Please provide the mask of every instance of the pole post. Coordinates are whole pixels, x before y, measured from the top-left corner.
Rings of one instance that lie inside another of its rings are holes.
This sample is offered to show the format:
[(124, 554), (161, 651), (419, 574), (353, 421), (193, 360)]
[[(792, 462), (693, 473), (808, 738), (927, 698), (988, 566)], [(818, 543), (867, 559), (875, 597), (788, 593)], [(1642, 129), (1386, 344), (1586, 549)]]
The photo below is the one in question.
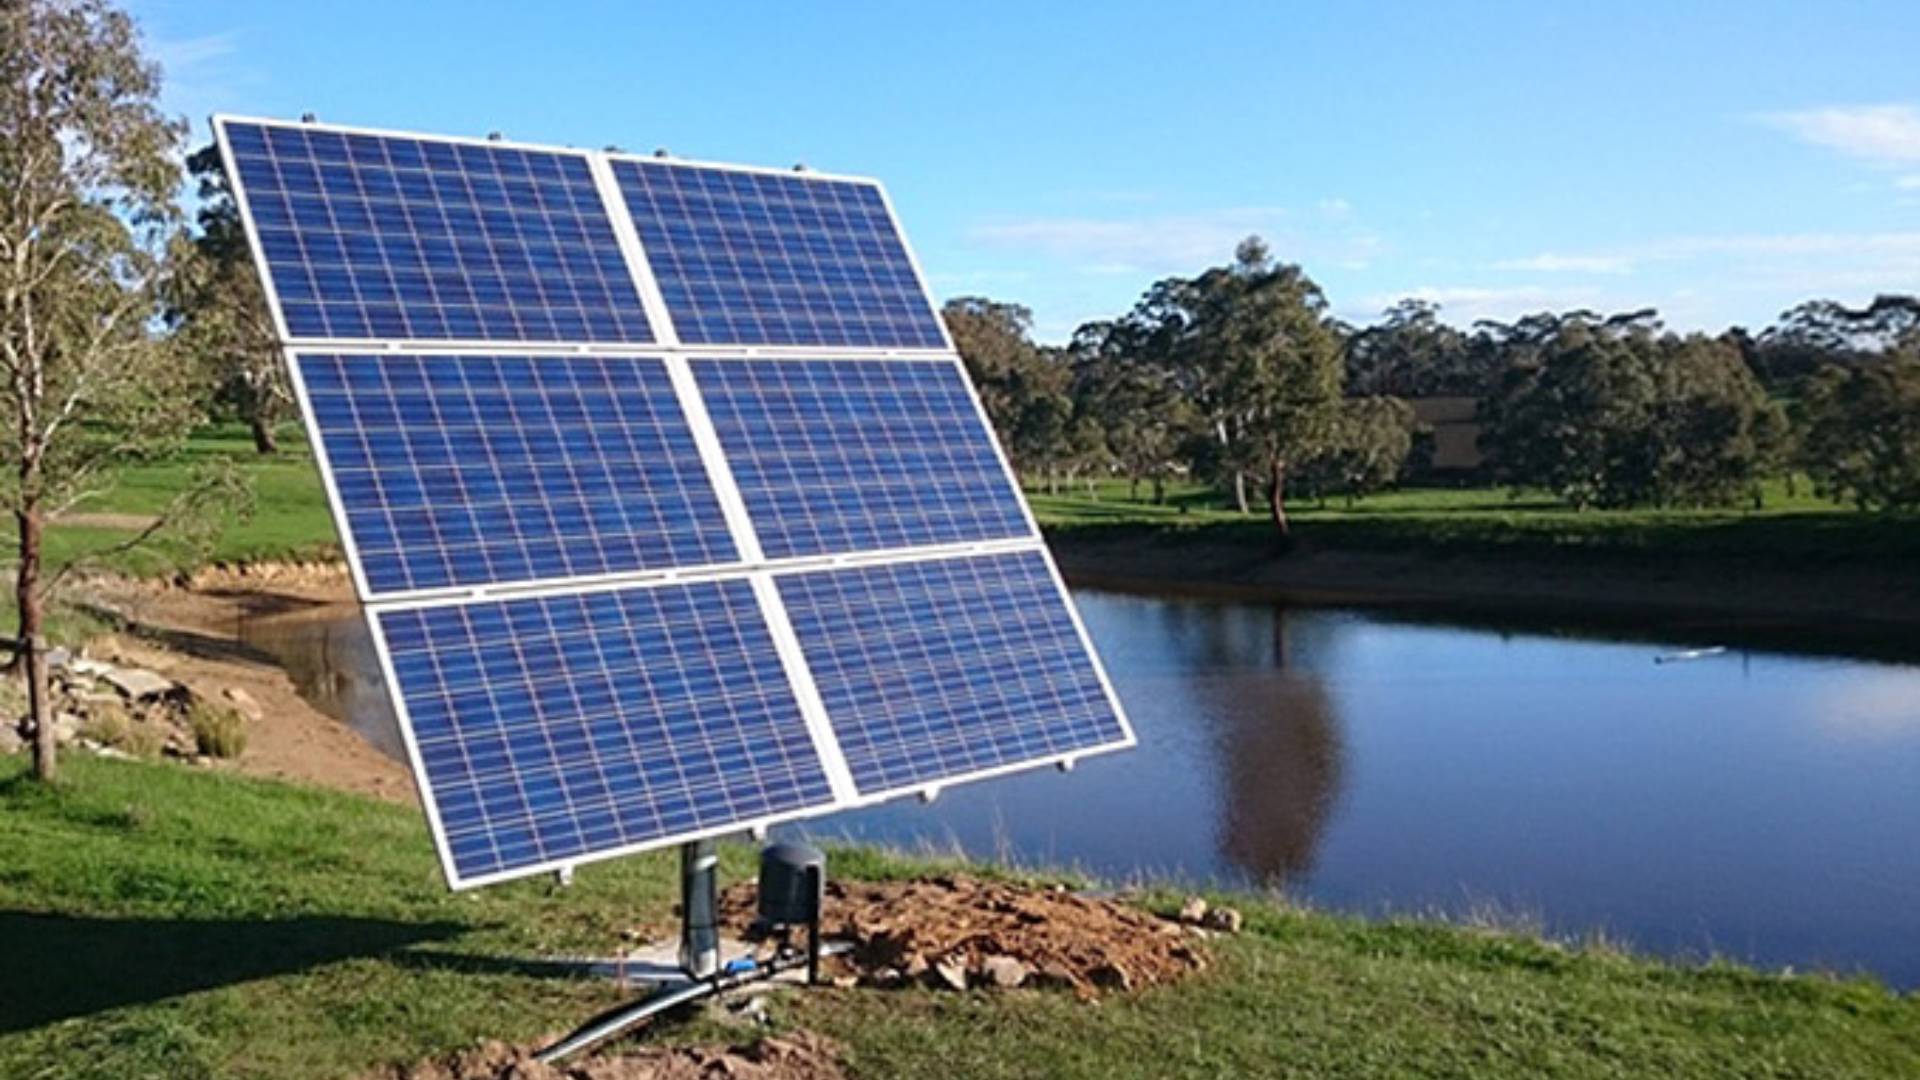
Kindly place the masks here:
[(687, 975), (696, 980), (714, 978), (720, 972), (720, 955), (717, 925), (717, 844), (709, 839), (681, 844), (681, 900), (682, 930), (679, 961)]

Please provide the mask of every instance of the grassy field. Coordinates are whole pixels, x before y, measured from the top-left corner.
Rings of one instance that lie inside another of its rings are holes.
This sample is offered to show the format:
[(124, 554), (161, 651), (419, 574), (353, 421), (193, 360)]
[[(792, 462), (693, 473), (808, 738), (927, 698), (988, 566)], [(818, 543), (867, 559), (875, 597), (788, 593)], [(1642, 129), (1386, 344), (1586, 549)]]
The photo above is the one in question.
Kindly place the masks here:
[[(19, 759), (0, 759), (0, 1071), (7, 1078), (333, 1077), (447, 1050), (484, 1036), (531, 1041), (616, 1001), (611, 986), (572, 978), (542, 959), (608, 951), (627, 926), (670, 927), (671, 858), (641, 857), (584, 869), (570, 889), (532, 881), (453, 896), (442, 887), (418, 813), (368, 800), (170, 766), (73, 757), (56, 789), (29, 782)], [(1762, 975), (1728, 966), (1681, 968), (1598, 947), (1571, 949), (1518, 935), (1413, 923), (1368, 923), (1251, 901), (1247, 934), (1219, 941), (1217, 967), (1186, 984), (1091, 1006), (1054, 992), (973, 993), (818, 991), (777, 1004), (779, 1023), (812, 1027), (845, 1041), (858, 1076), (1026, 1077), (1303, 1076), (1883, 1076), (1920, 1074), (1920, 1001), (1866, 982)], [(835, 873), (855, 877), (913, 873), (912, 861), (836, 851)], [(711, 1023), (674, 1024), (652, 1037), (684, 1040), (728, 1037)], [(729, 847), (723, 868), (730, 879), (744, 873), (749, 853)]]
[[(1579, 557), (1640, 557), (1646, 555), (1746, 559), (1802, 567), (1867, 559), (1920, 565), (1920, 515), (1864, 513), (1817, 498), (1803, 479), (1790, 494), (1784, 480), (1767, 483), (1760, 508), (1577, 510), (1542, 493), (1489, 488), (1417, 489), (1383, 492), (1358, 500), (1298, 501), (1288, 506), (1300, 540), (1324, 549), (1415, 551), (1441, 556), (1519, 553)], [(1230, 510), (1219, 492), (1198, 486), (1172, 487), (1164, 504), (1130, 500), (1126, 483), (1109, 480), (1089, 493), (1083, 485), (1053, 495), (1030, 486), (1027, 491), (1038, 518), (1054, 538), (1186, 535), (1190, 530), (1214, 542), (1269, 545), (1274, 533), (1263, 506), (1246, 515)]]

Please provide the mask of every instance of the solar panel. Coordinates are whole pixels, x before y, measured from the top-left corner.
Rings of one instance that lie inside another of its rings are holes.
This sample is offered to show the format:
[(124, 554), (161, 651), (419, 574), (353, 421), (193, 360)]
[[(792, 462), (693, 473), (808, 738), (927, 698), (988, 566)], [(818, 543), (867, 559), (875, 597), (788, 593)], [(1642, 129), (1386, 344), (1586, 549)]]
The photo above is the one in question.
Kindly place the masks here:
[(705, 359), (693, 361), (694, 376), (766, 555), (779, 558), (1032, 536), (1032, 527), (959, 366), (954, 360)]
[(662, 359), (626, 357), (383, 354), (300, 354), (296, 364), (354, 551), (371, 594), (506, 582), (579, 577), (736, 562), (739, 555)]
[(1130, 738), (1041, 551), (1029, 550), (990, 555), (861, 566), (779, 576), (779, 592), (860, 795), (875, 797), (1041, 760), (1127, 744)]
[(878, 186), (872, 183), (615, 158), (612, 167), (681, 341), (688, 344), (945, 349), (948, 343)]
[(233, 166), (291, 338), (646, 343), (655, 339), (586, 156), (452, 141), (379, 136), (305, 127), (229, 121), (222, 125)]
[(214, 125), (286, 339), (292, 373), (450, 883), (462, 887), (812, 814), (1129, 745), (1132, 738), (876, 183), (589, 153), (222, 118)]
[(691, 833), (831, 805), (832, 792), (749, 582), (732, 580), (378, 612), (377, 621), (454, 876), (463, 883)]

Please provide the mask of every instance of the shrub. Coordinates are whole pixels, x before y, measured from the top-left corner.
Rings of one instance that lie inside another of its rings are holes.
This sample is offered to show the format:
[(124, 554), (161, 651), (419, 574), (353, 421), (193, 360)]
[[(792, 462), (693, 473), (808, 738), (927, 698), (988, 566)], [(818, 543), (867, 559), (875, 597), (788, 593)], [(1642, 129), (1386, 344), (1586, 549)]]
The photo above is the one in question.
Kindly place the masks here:
[(244, 718), (238, 711), (205, 703), (196, 703), (191, 714), (191, 725), (198, 752), (206, 756), (223, 759), (237, 758), (244, 752), (247, 741)]

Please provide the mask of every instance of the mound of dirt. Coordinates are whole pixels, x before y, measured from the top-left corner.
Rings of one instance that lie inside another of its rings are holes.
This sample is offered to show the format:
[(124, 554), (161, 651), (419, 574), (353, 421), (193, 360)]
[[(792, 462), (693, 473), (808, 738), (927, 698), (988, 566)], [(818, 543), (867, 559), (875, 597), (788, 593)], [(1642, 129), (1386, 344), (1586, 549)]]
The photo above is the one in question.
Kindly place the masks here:
[[(1171, 982), (1206, 967), (1208, 959), (1193, 930), (1117, 902), (1082, 896), (1061, 888), (1039, 888), (953, 876), (901, 882), (830, 882), (822, 920), (825, 937), (851, 942), (852, 950), (842, 958), (856, 983), (884, 987), (914, 984), (957, 990), (975, 986), (1008, 989), (1026, 985), (1069, 989), (1084, 999)], [(721, 899), (721, 918), (738, 932), (749, 933), (755, 920), (755, 885), (744, 883), (726, 890)]]
[(488, 1041), (472, 1049), (413, 1065), (367, 1074), (364, 1080), (714, 1080), (844, 1080), (840, 1048), (833, 1041), (810, 1032), (800, 1031), (777, 1036), (767, 1036), (740, 1047), (644, 1047), (624, 1053), (594, 1056), (553, 1066), (534, 1061), (532, 1050)]

